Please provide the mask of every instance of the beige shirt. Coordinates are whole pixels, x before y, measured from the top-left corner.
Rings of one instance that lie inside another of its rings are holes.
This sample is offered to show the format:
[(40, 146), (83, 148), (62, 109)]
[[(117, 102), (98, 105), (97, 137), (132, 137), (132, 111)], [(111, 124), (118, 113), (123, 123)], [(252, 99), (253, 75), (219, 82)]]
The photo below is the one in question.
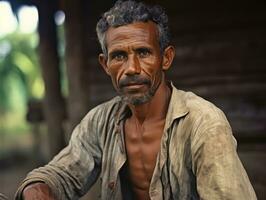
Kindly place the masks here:
[(1, 193), (0, 194), (0, 200), (8, 200), (6, 196)]
[[(223, 112), (212, 104), (190, 92), (181, 91), (172, 86), (172, 93), (165, 124), (162, 140), (149, 190), (150, 198), (154, 200), (168, 199), (183, 200), (197, 199), (212, 200), (253, 200), (257, 199), (248, 177), (236, 152), (236, 143), (229, 124)], [(127, 112), (131, 112), (118, 96), (90, 111), (73, 132), (69, 145), (64, 149), (47, 165), (30, 172), (20, 187), (17, 193), (17, 199), (21, 199), (21, 192), (26, 185), (33, 182), (40, 181), (47, 183), (60, 200), (77, 199), (86, 193), (100, 176), (101, 190), (100, 198), (108, 200), (131, 199), (131, 195), (127, 192), (126, 183), (121, 184), (119, 173), (121, 168), (125, 163), (127, 159), (123, 133), (123, 126)]]

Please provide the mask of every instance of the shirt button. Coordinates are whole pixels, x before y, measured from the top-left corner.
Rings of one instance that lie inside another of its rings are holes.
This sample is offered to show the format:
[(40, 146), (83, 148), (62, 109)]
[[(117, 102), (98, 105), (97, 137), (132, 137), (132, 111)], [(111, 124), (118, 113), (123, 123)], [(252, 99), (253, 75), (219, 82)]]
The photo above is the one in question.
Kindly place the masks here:
[(115, 184), (115, 182), (113, 181), (108, 183), (108, 188), (112, 190), (114, 190)]

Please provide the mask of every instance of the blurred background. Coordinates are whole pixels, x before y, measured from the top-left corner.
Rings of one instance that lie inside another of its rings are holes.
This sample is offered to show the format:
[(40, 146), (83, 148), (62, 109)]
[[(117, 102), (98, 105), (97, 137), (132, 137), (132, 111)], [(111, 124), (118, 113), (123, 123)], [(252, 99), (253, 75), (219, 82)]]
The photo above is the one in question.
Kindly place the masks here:
[[(12, 198), (20, 182), (30, 170), (46, 163), (61, 149), (66, 145), (73, 128), (88, 111), (96, 105), (109, 99), (115, 95), (111, 82), (99, 65), (97, 59), (101, 51), (96, 39), (95, 25), (101, 14), (111, 7), (115, 1), (57, 0), (40, 1), (36, 0), (0, 0), (0, 192)], [(180, 89), (192, 91), (217, 105), (225, 112), (232, 126), (233, 131), (238, 143), (238, 151), (259, 199), (266, 199), (266, 172), (264, 168), (266, 164), (266, 4), (264, 0), (242, 1), (181, 0), (173, 1), (145, 0), (146, 3), (163, 5), (168, 13), (173, 43), (176, 47), (176, 57), (173, 67), (167, 74), (168, 78)], [(95, 199), (92, 193), (98, 194), (96, 187), (94, 190), (82, 199)]]

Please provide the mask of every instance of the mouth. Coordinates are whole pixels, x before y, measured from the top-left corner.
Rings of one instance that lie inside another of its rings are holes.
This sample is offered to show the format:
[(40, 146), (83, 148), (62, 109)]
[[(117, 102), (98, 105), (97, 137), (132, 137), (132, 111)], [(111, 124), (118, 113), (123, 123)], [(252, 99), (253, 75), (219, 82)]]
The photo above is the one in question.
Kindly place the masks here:
[(129, 83), (127, 84), (122, 86), (122, 88), (129, 91), (133, 91), (140, 90), (147, 85), (144, 83)]
[(127, 93), (128, 92), (130, 93), (141, 92), (145, 91), (150, 84), (150, 82), (148, 78), (143, 77), (135, 75), (136, 76), (130, 76), (121, 80), (120, 80), (118, 85), (121, 90)]
[(131, 88), (136, 88), (141, 87), (145, 85), (144, 83), (130, 83), (125, 85), (122, 87)]

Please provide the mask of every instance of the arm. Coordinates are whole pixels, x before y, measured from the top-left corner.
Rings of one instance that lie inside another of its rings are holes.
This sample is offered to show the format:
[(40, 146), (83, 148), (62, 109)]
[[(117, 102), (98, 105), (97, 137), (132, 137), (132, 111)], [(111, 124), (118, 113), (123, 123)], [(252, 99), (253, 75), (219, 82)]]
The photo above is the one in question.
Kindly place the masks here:
[(100, 172), (101, 160), (101, 148), (98, 139), (98, 127), (101, 123), (99, 122), (94, 110), (92, 110), (75, 129), (70, 140), (70, 144), (56, 156), (53, 159), (48, 165), (34, 170), (30, 172), (19, 188), (16, 195), (16, 199), (22, 199), (22, 190), (28, 185), (35, 182), (42, 182), (48, 185), (52, 192), (58, 200), (77, 199), (81, 196), (84, 195), (97, 179)]
[(197, 185), (197, 189), (201, 199), (208, 200), (216, 199), (217, 200), (221, 199), (234, 200), (253, 200), (257, 199), (246, 172), (236, 152), (236, 142), (232, 134), (230, 126), (222, 112), (217, 115), (211, 116), (202, 116), (199, 125), (198, 123), (197, 135), (195, 135), (192, 145), (192, 154), (193, 170), (196, 177)]
[(44, 183), (40, 182), (36, 183), (33, 183), (27, 186), (26, 187), (23, 191), (23, 199), (26, 200), (34, 200), (38, 198), (38, 199), (47, 200), (56, 200), (55, 196), (52, 193), (49, 187), (49, 186)]

